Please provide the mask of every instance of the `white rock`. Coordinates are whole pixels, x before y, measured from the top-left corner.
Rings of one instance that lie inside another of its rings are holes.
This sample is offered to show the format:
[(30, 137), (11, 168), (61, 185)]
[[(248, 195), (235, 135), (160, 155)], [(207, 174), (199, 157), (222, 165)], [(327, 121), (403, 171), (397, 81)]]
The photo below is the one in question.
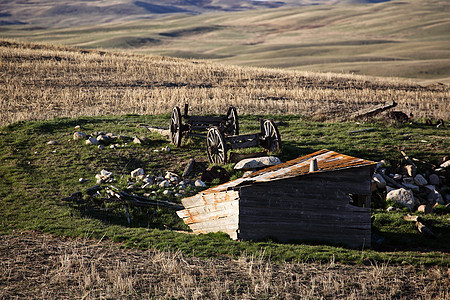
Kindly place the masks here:
[(172, 172), (166, 172), (165, 177), (165, 179), (171, 179), (173, 177), (177, 177), (178, 175)]
[(432, 185), (438, 185), (440, 181), (439, 176), (436, 174), (431, 174), (429, 177), (429, 183)]
[(100, 135), (96, 137), (98, 138), (97, 139), (99, 142), (104, 141), (102, 142), (107, 142), (109, 141), (109, 137), (105, 135)]
[(142, 144), (142, 142), (138, 137), (134, 137), (133, 142), (133, 143), (138, 144)]
[(154, 179), (158, 182), (164, 181), (166, 179), (163, 177), (157, 177)]
[(58, 145), (58, 142), (57, 142), (53, 140), (50, 141), (46, 143), (49, 145)]
[(113, 144), (109, 146), (109, 148), (114, 149), (118, 148), (117, 147), (117, 146)]
[(178, 187), (180, 190), (184, 190), (185, 189), (185, 185), (181, 183), (178, 185)]
[(149, 184), (153, 184), (153, 181), (150, 175), (147, 175), (147, 176), (143, 178), (143, 182)]
[(144, 170), (142, 168), (138, 168), (134, 170), (131, 173), (131, 177), (134, 178), (139, 176), (144, 175)]
[(168, 190), (164, 190), (163, 193), (163, 195), (168, 195), (172, 194), (172, 192)]
[(206, 187), (206, 184), (202, 181), (200, 180), (196, 180), (194, 185), (197, 187)]
[(79, 182), (82, 183), (86, 182), (87, 180), (84, 178), (79, 178)]
[(79, 132), (75, 132), (73, 136), (73, 140), (83, 140), (87, 138), (87, 135), (85, 133)]
[(144, 189), (148, 187), (151, 187), (153, 185), (149, 183), (144, 183), (146, 184), (142, 185), (142, 189)]
[(427, 184), (428, 183), (426, 179), (420, 174), (417, 174), (414, 178), (414, 180), (415, 184), (419, 186), (423, 186)]
[(245, 159), (240, 161), (235, 165), (234, 169), (239, 170), (245, 170), (262, 168), (279, 164), (281, 163), (280, 159), (277, 157), (269, 156), (265, 156), (267, 157), (262, 157)]
[(393, 179), (397, 181), (403, 180), (401, 179), (404, 177), (400, 174), (394, 174)]
[(98, 140), (96, 138), (92, 137), (91, 137), (86, 140), (86, 144), (96, 145), (99, 144)]
[(80, 125), (77, 125), (73, 128), (78, 129), (82, 128), (81, 127)]
[(387, 208), (386, 211), (391, 212), (392, 211), (396, 211), (396, 208), (392, 206), (391, 206)]
[(403, 186), (416, 192), (419, 192), (420, 190), (419, 186), (413, 184), (403, 183)]
[(450, 166), (450, 160), (449, 160), (445, 162), (440, 165), (441, 168), (449, 168)]
[(159, 183), (159, 185), (160, 187), (165, 188), (170, 186), (170, 182), (167, 180), (165, 180)]
[(175, 197), (180, 198), (178, 197), (182, 197), (182, 194), (178, 193), (177, 194), (176, 192)]
[(104, 169), (102, 169), (100, 173), (101, 175), (106, 177), (110, 177), (114, 174), (113, 173)]
[(372, 178), (373, 181), (375, 182), (378, 189), (382, 189), (386, 188), (386, 182), (384, 178), (383, 178), (381, 174), (375, 174)]
[(386, 197), (386, 199), (394, 201), (394, 202), (406, 207), (411, 211), (415, 210), (414, 209), (415, 201), (412, 191), (404, 189), (405, 188), (401, 188), (399, 189), (393, 190), (388, 193)]

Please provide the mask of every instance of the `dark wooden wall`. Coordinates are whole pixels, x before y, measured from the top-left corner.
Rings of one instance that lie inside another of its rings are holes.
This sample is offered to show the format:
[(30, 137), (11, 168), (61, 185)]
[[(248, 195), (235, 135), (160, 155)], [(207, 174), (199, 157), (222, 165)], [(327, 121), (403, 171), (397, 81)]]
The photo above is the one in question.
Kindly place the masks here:
[(370, 195), (371, 166), (320, 173), (310, 174), (290, 179), (280, 180), (240, 187), (239, 216), (239, 230), (238, 237), (243, 240), (273, 238), (281, 242), (298, 241), (324, 241), (329, 243), (346, 245), (352, 247), (370, 247), (371, 233), (370, 207), (366, 208), (351, 205), (349, 194)]

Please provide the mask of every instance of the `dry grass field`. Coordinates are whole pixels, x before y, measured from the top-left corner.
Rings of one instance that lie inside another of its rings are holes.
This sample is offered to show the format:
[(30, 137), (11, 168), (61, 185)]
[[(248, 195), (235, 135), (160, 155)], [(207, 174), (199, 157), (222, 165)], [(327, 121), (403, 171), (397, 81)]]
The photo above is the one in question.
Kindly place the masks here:
[(238, 260), (226, 258), (201, 259), (187, 256), (177, 252), (140, 251), (119, 249), (118, 244), (81, 239), (56, 238), (49, 235), (29, 233), (7, 236), (0, 235), (0, 299), (23, 299), (27, 298), (50, 299), (240, 299), (259, 299), (263, 298), (286, 299), (449, 299), (449, 269), (440, 267), (417, 269), (411, 266), (390, 266), (389, 262), (364, 266), (347, 266), (330, 262), (326, 264), (312, 263), (273, 263), (259, 256), (248, 256), (244, 252)]
[[(275, 68), (313, 72), (328, 72), (388, 77), (410, 78), (422, 83), (439, 82), (450, 83), (450, 34), (449, 1), (444, 0), (368, 1), (323, 0), (313, 2), (321, 5), (309, 5), (313, 1), (282, 1), (289, 4), (296, 3), (297, 7), (285, 7), (262, 9), (269, 1), (247, 1), (247, 6), (241, 4), (245, 1), (169, 1), (166, 5), (190, 3), (181, 10), (168, 9), (156, 18), (152, 11), (135, 5), (144, 1), (121, 0), (121, 10), (115, 5), (107, 6), (99, 1), (58, 1), (59, 5), (54, 5), (53, 1), (38, 1), (21, 4), (18, 0), (0, 4), (0, 11), (7, 12), (0, 16), (0, 38), (12, 38), (30, 42), (42, 42), (82, 48), (101, 49), (168, 56), (173, 57), (203, 59), (226, 64)], [(212, 3), (217, 9), (205, 13), (203, 5)], [(200, 11), (194, 15), (190, 12), (193, 2)], [(14, 20), (22, 22), (14, 26)]]
[(417, 118), (449, 119), (450, 103), (450, 91), (448, 86), (439, 84), (422, 86), (406, 81), (349, 75), (325, 74), (222, 65), (208, 62), (146, 55), (118, 53), (94, 50), (85, 50), (29, 43), (20, 43), (4, 39), (0, 44), (0, 126), (22, 120), (34, 120), (67, 117), (124, 114), (155, 114), (168, 113), (176, 105), (181, 106), (188, 101), (193, 114), (223, 113), (230, 104), (236, 106), (239, 114), (296, 114), (319, 120), (344, 119), (352, 113), (384, 103), (398, 102), (398, 109)]

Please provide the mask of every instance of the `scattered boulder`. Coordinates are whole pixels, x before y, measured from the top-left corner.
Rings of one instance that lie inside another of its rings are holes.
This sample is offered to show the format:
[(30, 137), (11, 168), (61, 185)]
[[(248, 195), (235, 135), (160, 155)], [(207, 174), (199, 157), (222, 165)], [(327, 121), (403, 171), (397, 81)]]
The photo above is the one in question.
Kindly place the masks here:
[(428, 183), (424, 176), (420, 175), (422, 174), (418, 174), (414, 177), (414, 181), (416, 185), (420, 186), (424, 186), (428, 184)]
[(133, 143), (138, 144), (142, 144), (143, 143), (138, 137), (134, 137), (133, 142)]
[(427, 205), (423, 204), (419, 206), (417, 210), (419, 212), (423, 212), (424, 214), (428, 214), (432, 212), (433, 208), (431, 205)]
[(438, 175), (433, 173), (433, 175), (432, 173), (429, 177), (429, 183), (432, 185), (438, 185), (440, 181), (440, 180)]
[(280, 159), (278, 157), (270, 156), (267, 156), (263, 157), (251, 158), (242, 160), (235, 165), (234, 169), (237, 170), (245, 170), (258, 169), (267, 167), (279, 164), (281, 163)]
[(168, 180), (164, 180), (160, 182), (159, 185), (161, 188), (166, 188), (170, 186), (170, 181)]
[(87, 180), (84, 178), (79, 178), (79, 182), (82, 183), (86, 182)]
[(56, 145), (60, 144), (56, 141), (52, 140), (46, 143), (49, 145)]
[(110, 139), (107, 135), (100, 135), (98, 136), (97, 137), (97, 141), (105, 143), (108, 143)]
[(228, 172), (222, 167), (217, 166), (213, 166), (213, 167), (206, 169), (203, 173), (201, 177), (202, 182), (207, 182), (209, 183), (216, 179), (219, 179), (219, 182), (222, 183), (226, 182), (230, 180), (230, 176)]
[(73, 140), (84, 140), (88, 137), (87, 136), (85, 133), (79, 132), (75, 132), (73, 135)]
[(410, 189), (415, 192), (419, 192), (420, 190), (419, 186), (412, 184), (410, 184), (404, 183), (403, 186), (409, 189)]
[(378, 189), (382, 189), (386, 188), (386, 182), (382, 175), (377, 173), (377, 174), (374, 175), (372, 179), (376, 184), (376, 186)]
[(400, 205), (406, 207), (411, 211), (414, 211), (415, 201), (412, 191), (404, 189), (405, 188), (399, 188), (401, 189), (396, 189), (389, 192), (386, 197), (389, 200), (391, 200)]
[(86, 141), (85, 143), (89, 145), (95, 145), (99, 144), (98, 140), (94, 137), (89, 137)]
[(435, 189), (431, 191), (430, 192), (428, 195), (428, 199), (429, 203), (436, 203), (444, 205), (446, 204), (446, 202), (443, 198), (441, 194)]
[(144, 170), (142, 168), (138, 168), (134, 170), (131, 173), (131, 177), (134, 178), (135, 178), (141, 175), (144, 175)]
[(196, 187), (206, 187), (206, 185), (203, 181), (199, 180), (196, 180), (194, 184)]

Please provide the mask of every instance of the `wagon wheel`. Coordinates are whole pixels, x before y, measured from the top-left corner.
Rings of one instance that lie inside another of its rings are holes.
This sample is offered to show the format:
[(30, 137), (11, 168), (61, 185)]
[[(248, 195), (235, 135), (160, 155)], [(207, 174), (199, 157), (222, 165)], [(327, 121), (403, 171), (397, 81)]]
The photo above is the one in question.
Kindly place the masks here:
[(227, 162), (227, 148), (225, 140), (223, 135), (217, 127), (213, 127), (208, 130), (206, 138), (207, 146), (207, 150), (208, 158), (211, 163), (224, 164)]
[(272, 120), (264, 120), (261, 130), (262, 137), (263, 141), (262, 146), (272, 153), (276, 153), (280, 151), (281, 151), (281, 136), (276, 126)]
[(178, 147), (181, 145), (181, 136), (182, 132), (181, 119), (181, 115), (180, 110), (178, 106), (175, 106), (173, 110), (171, 115), (170, 132), (170, 138), (172, 143)]
[(231, 135), (239, 135), (239, 127), (238, 116), (236, 108), (234, 106), (230, 106), (227, 112), (226, 118), (227, 118), (225, 125), (225, 128), (224, 133)]

